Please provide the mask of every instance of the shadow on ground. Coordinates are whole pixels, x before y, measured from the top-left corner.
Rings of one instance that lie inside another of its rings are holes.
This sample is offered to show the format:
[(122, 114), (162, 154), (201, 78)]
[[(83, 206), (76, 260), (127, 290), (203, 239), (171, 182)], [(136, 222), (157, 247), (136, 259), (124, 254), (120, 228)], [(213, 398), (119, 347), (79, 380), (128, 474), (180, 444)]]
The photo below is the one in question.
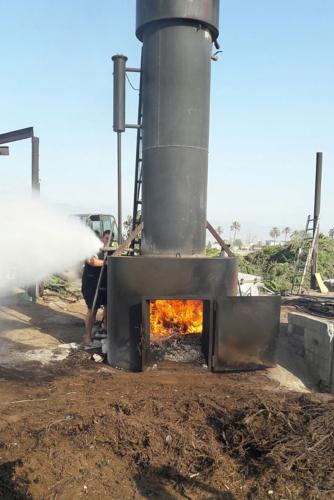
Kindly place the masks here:
[[(50, 307), (46, 304), (34, 303), (26, 301), (18, 301), (16, 297), (13, 297), (12, 300), (8, 300), (4, 303), (2, 303), (5, 307), (0, 308), (0, 335), (6, 331), (16, 329), (32, 329), (51, 336), (63, 343), (78, 342), (82, 340), (84, 325), (84, 320), (70, 311), (58, 311)], [(26, 318), (22, 317), (23, 314)]]
[(11, 462), (7, 462), (0, 465), (0, 498), (3, 500), (29, 500), (32, 498), (26, 491), (26, 486), (23, 482), (17, 483), (13, 476), (14, 476), (15, 468), (17, 465), (21, 465), (19, 461), (13, 461)]
[[(140, 472), (134, 478), (139, 492), (143, 497), (148, 499), (171, 500), (175, 500), (181, 496), (186, 498), (190, 498), (187, 494), (187, 489), (196, 490), (196, 496), (200, 495), (207, 500), (235, 500), (234, 495), (227, 491), (222, 491), (202, 482), (195, 477), (187, 477), (181, 474), (172, 467), (166, 466), (158, 467), (148, 466), (142, 468)], [(175, 495), (169, 491), (173, 489), (179, 493)]]

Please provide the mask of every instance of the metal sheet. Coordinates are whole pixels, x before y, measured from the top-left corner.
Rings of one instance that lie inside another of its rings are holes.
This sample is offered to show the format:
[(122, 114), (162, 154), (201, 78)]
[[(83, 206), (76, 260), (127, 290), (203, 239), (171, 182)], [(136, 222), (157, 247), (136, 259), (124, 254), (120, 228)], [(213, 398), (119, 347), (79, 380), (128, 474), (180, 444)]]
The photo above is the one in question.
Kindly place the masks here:
[(214, 38), (218, 38), (219, 20), (219, 0), (137, 0), (136, 33), (137, 37), (142, 40), (143, 33), (144, 29), (148, 27), (149, 24), (171, 20), (181, 20), (196, 21), (208, 27), (212, 32)]
[(212, 364), (213, 371), (248, 370), (273, 366), (275, 362), (275, 355), (276, 343), (279, 333), (281, 296), (262, 297), (217, 297), (214, 336), (214, 348)]
[(143, 360), (138, 345), (142, 337), (142, 301), (146, 298), (156, 298), (163, 297), (178, 298), (182, 297), (203, 299), (207, 297), (228, 296), (236, 294), (237, 288), (237, 260), (232, 258), (180, 258), (158, 257), (112, 257), (108, 257), (108, 361), (111, 365), (132, 371), (142, 371)]

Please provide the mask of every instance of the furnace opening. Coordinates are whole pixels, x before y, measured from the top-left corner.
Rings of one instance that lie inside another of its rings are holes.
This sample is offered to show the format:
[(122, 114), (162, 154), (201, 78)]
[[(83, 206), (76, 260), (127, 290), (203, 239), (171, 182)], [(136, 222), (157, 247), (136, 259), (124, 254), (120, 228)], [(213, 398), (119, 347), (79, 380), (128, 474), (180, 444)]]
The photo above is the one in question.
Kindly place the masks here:
[(169, 337), (173, 335), (186, 335), (197, 334), (201, 335), (203, 332), (203, 300), (150, 300), (150, 331), (151, 337), (159, 337), (160, 339), (164, 337)]

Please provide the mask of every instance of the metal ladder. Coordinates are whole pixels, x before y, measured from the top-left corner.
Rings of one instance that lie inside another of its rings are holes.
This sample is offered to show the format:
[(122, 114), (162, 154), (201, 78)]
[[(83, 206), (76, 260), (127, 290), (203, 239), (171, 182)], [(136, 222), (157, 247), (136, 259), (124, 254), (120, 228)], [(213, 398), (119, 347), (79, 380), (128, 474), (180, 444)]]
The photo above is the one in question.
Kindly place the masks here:
[[(137, 136), (136, 149), (135, 172), (134, 195), (132, 227), (133, 232), (141, 222), (142, 217), (141, 213), (142, 201), (142, 165), (143, 161), (142, 154), (142, 95), (142, 71), (140, 77), (139, 95), (138, 108), (138, 117), (137, 121), (138, 125)], [(141, 240), (140, 235), (132, 241), (130, 248), (132, 253), (140, 251)]]
[[(306, 274), (309, 270), (312, 261), (312, 257), (319, 229), (319, 218), (315, 228), (311, 225), (314, 221), (309, 214), (307, 219), (306, 226), (303, 239), (301, 245), (298, 250), (294, 273), (292, 281), (291, 294), (297, 293), (300, 294), (305, 280)], [(313, 235), (309, 236), (309, 231), (312, 231)], [(308, 248), (308, 244), (311, 240), (311, 244)]]

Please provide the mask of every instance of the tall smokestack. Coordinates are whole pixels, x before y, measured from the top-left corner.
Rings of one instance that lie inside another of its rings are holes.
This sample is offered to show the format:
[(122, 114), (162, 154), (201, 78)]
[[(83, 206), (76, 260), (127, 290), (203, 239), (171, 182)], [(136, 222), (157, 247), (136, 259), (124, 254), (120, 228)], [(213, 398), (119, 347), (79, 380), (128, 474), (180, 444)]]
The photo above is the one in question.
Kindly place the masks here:
[(143, 214), (144, 228), (142, 246), (142, 255), (202, 255), (205, 249), (209, 126), (210, 90), (212, 45), (218, 37), (219, 9), (219, 0), (137, 0), (137, 36), (143, 43)]

